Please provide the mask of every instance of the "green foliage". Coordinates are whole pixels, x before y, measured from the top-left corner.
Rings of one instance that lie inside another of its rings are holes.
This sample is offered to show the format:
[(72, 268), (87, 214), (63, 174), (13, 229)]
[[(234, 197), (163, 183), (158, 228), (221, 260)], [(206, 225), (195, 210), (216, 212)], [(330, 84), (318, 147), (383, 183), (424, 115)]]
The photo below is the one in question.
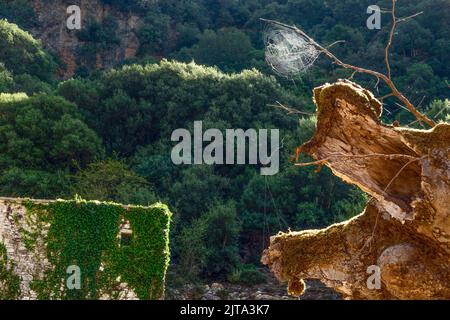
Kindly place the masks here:
[(134, 11), (138, 12), (145, 9), (149, 8), (154, 2), (153, 0), (101, 0), (103, 3), (114, 6), (120, 10), (127, 11)]
[(183, 213), (183, 218), (189, 220), (193, 218), (199, 217), (200, 213), (206, 212), (211, 204), (223, 198), (228, 188), (229, 180), (214, 174), (213, 168), (208, 166), (195, 166), (188, 168), (182, 172), (180, 178), (175, 181), (170, 190), (171, 199), (174, 199), (175, 207), (181, 209)]
[(91, 42), (98, 46), (98, 49), (105, 50), (111, 48), (111, 46), (119, 44), (120, 40), (117, 35), (116, 32), (118, 26), (118, 22), (113, 16), (108, 16), (103, 19), (101, 23), (94, 20), (90, 20), (87, 26), (78, 32), (78, 36), (79, 40), (86, 42)]
[[(48, 269), (42, 279), (33, 281), (32, 287), (38, 294), (38, 299), (97, 299), (105, 293), (117, 299), (117, 278), (126, 283), (134, 290), (140, 299), (158, 299), (163, 295), (164, 289), (165, 274), (169, 263), (169, 242), (168, 237), (171, 213), (165, 205), (157, 204), (150, 207), (124, 207), (118, 204), (87, 201), (78, 199), (70, 201), (58, 201), (47, 204), (39, 204), (27, 203), (27, 216), (44, 222), (49, 225), (48, 232), (45, 236), (46, 243), (47, 257), (53, 268)], [(70, 290), (65, 287), (65, 280), (68, 276), (67, 268), (73, 265), (78, 266), (81, 271), (81, 290)], [(121, 225), (125, 221), (129, 221), (133, 234), (130, 242), (124, 245), (117, 236)]]
[(77, 104), (84, 115), (89, 126), (101, 136), (108, 152), (117, 152), (121, 155), (129, 156), (134, 153), (139, 146), (145, 146), (158, 141), (163, 137), (169, 137), (174, 129), (188, 126), (201, 117), (214, 120), (219, 119), (239, 127), (247, 127), (254, 123), (259, 127), (268, 123), (295, 126), (295, 121), (266, 105), (278, 99), (292, 102), (296, 99), (281, 88), (273, 78), (264, 76), (255, 70), (247, 71), (234, 75), (227, 75), (215, 69), (203, 67), (193, 63), (187, 64), (175, 62), (162, 61), (159, 65), (152, 64), (144, 66), (133, 65), (109, 72), (96, 82), (82, 83), (79, 79), (62, 83), (57, 91), (67, 99)]
[(0, 62), (4, 63), (5, 67), (14, 74), (29, 74), (37, 77), (42, 80), (50, 80), (57, 66), (52, 57), (43, 50), (41, 43), (33, 38), (29, 33), (22, 30), (16, 25), (9, 23), (5, 20), (0, 20)]
[[(241, 192), (239, 206), (240, 212), (239, 216), (243, 224), (242, 243), (253, 243), (248, 248), (251, 257), (257, 258), (260, 254), (259, 248), (264, 246), (269, 236), (281, 230), (296, 230), (325, 227), (329, 224), (342, 221), (361, 212), (366, 203), (366, 198), (362, 191), (337, 179), (326, 167), (317, 173), (313, 167), (299, 169), (286, 161), (277, 175), (269, 177), (254, 175), (248, 178), (248, 182)], [(284, 142), (286, 150), (294, 152), (295, 148), (310, 139), (315, 129), (315, 117), (300, 119), (299, 128), (285, 137)], [(299, 161), (312, 161), (307, 158)]]
[[(244, 272), (250, 273), (244, 279), (258, 277), (258, 269), (241, 266), (239, 260), (256, 263), (271, 234), (284, 230), (322, 227), (345, 219), (360, 212), (366, 201), (362, 192), (340, 181), (325, 168), (317, 174), (313, 168), (295, 169), (289, 161), (289, 154), (313, 135), (316, 118), (302, 117), (300, 122), (269, 106), (277, 101), (304, 111), (314, 112), (311, 97), (313, 87), (338, 78), (348, 78), (351, 73), (319, 60), (312, 70), (294, 82), (267, 76), (273, 74), (264, 61), (261, 17), (297, 24), (322, 44), (327, 45), (339, 40), (347, 41), (330, 49), (343, 61), (380, 71), (384, 71), (384, 47), (389, 31), (388, 17), (383, 16), (382, 29), (378, 31), (365, 28), (367, 6), (373, 4), (368, 0), (279, 0), (275, 1), (143, 0), (101, 0), (117, 9), (139, 15), (142, 23), (137, 33), (141, 45), (136, 58), (126, 62), (131, 65), (86, 79), (72, 79), (59, 84), (55, 93), (66, 100), (52, 96), (50, 80), (56, 66), (37, 41), (14, 25), (0, 20), (0, 90), (6, 93), (22, 92), (27, 94), (0, 94), (0, 194), (13, 196), (65, 197), (77, 193), (89, 199), (112, 200), (124, 203), (146, 204), (158, 198), (166, 199), (174, 209), (175, 258), (179, 269), (192, 276), (215, 276), (226, 273), (239, 280)], [(391, 63), (394, 80), (401, 91), (416, 104), (423, 100), (421, 109), (437, 121), (449, 121), (446, 81), (450, 73), (450, 34), (448, 0), (397, 1), (398, 17), (424, 11), (422, 15), (400, 25), (392, 46)], [(255, 166), (174, 166), (170, 159), (170, 134), (177, 128), (192, 128), (193, 120), (203, 120), (204, 128), (279, 128), (283, 145), (281, 152), (281, 172), (273, 177), (260, 177)], [(79, 54), (94, 69), (97, 53), (115, 48), (120, 42), (116, 34), (117, 21), (110, 17), (99, 23), (92, 17), (91, 22), (77, 36), (85, 43)], [(34, 23), (28, 2), (17, 0), (0, 3), (0, 15), (29, 28)], [(388, 98), (383, 118), (388, 124), (397, 118), (404, 124), (416, 120)], [(376, 80), (356, 75), (356, 81), (372, 89)], [(204, 64), (212, 67), (165, 61), (155, 64), (163, 57)], [(89, 75), (89, 68), (80, 68), (76, 75)], [(103, 160), (103, 147), (108, 156), (119, 160)], [(388, 93), (384, 87), (379, 86), (379, 96)], [(226, 75), (223, 71), (240, 73)], [(221, 242), (227, 235), (226, 246)]]
[(179, 260), (179, 267), (182, 271), (179, 274), (183, 274), (192, 280), (199, 276), (205, 269), (207, 262), (208, 253), (205, 244), (205, 239), (207, 227), (205, 219), (194, 219), (191, 224), (185, 227), (180, 231), (175, 240), (176, 244), (175, 248), (178, 252)]
[(216, 276), (225, 275), (232, 271), (240, 262), (238, 252), (238, 242), (241, 226), (237, 218), (236, 208), (234, 203), (231, 201), (224, 204), (217, 204), (209, 209), (205, 214), (196, 219), (188, 226), (184, 228), (177, 239), (178, 247), (180, 258), (180, 267), (183, 273), (187, 273), (194, 276), (198, 274), (212, 276)]
[(5, 68), (3, 63), (0, 63), (0, 93), (3, 92), (7, 92), (13, 87), (14, 83), (13, 77), (12, 76), (10, 72)]
[(206, 270), (207, 274), (216, 276), (228, 273), (240, 262), (238, 252), (238, 242), (241, 229), (241, 225), (238, 219), (235, 205), (233, 201), (222, 204), (218, 204), (211, 208), (206, 214), (201, 217), (207, 226), (205, 233), (205, 244), (208, 252)]
[(97, 157), (102, 156), (101, 141), (93, 131), (86, 126), (77, 110), (76, 106), (60, 97), (41, 95), (37, 95), (28, 98), (25, 94), (16, 94), (12, 95), (2, 94), (0, 98), (0, 111), (2, 115), (0, 119), (0, 160), (1, 184), (0, 189), (3, 195), (45, 197), (67, 196), (69, 176), (70, 172), (91, 162)]
[(20, 292), (20, 280), (19, 276), (15, 275), (13, 271), (14, 265), (8, 260), (7, 255), (6, 247), (0, 242), (0, 300), (15, 300), (19, 298)]
[[(346, 40), (344, 44), (334, 46), (332, 50), (341, 60), (357, 65), (381, 71), (385, 70), (384, 61), (384, 49), (389, 30), (389, 16), (383, 16), (381, 30), (370, 30), (365, 27), (367, 16), (366, 11), (368, 6), (375, 4), (368, 0), (330, 0), (224, 1), (218, 2), (203, 0), (180, 1), (172, 0), (151, 2), (137, 1), (129, 1), (123, 2), (109, 0), (108, 2), (122, 10), (136, 12), (145, 17), (142, 31), (145, 44), (140, 51), (141, 56), (155, 55), (159, 60), (163, 56), (189, 62), (193, 58), (199, 63), (217, 66), (223, 70), (237, 72), (245, 68), (255, 67), (263, 72), (272, 74), (271, 70), (264, 64), (263, 46), (261, 33), (263, 26), (259, 19), (262, 17), (299, 25), (322, 44), (327, 45), (339, 40)], [(393, 75), (399, 88), (403, 92), (413, 101), (420, 100), (425, 96), (424, 104), (428, 104), (435, 98), (445, 98), (445, 80), (449, 74), (449, 61), (450, 19), (447, 0), (424, 0), (420, 1), (397, 1), (397, 13), (399, 18), (423, 11), (425, 13), (398, 26), (392, 48), (391, 61)], [(313, 87), (326, 81), (332, 80), (336, 68), (331, 64), (318, 61), (314, 76), (302, 75), (302, 79), (307, 85), (306, 91), (301, 90), (303, 94), (309, 95)], [(419, 70), (407, 70), (416, 63), (425, 64), (433, 69), (427, 83), (419, 84), (419, 89), (414, 87), (415, 78), (413, 74)], [(357, 80), (367, 86), (374, 86), (376, 79), (357, 76)], [(392, 100), (386, 100), (387, 107), (391, 107), (393, 116), (400, 111)], [(381, 88), (380, 96), (384, 95), (387, 88)], [(299, 90), (299, 85), (285, 84)], [(390, 3), (380, 3), (384, 7), (390, 7)]]
[(16, 93), (12, 94), (6, 93), (0, 93), (0, 103), (7, 103), (16, 102), (28, 99), (28, 95), (24, 93)]
[(82, 166), (88, 163), (101, 153), (100, 141), (94, 132), (88, 128), (77, 111), (77, 107), (60, 97), (43, 95), (38, 95), (25, 99), (10, 101), (0, 101), (0, 109), (2, 116), (0, 120), (0, 169), (13, 165), (38, 169), (70, 169), (76, 163)]
[(160, 148), (153, 145), (149, 145), (138, 149), (133, 158), (133, 164), (134, 162), (133, 170), (141, 176), (145, 178), (153, 184), (159, 194), (166, 194), (173, 188), (173, 181), (179, 177), (180, 168), (171, 162), (170, 149), (166, 147)]
[(267, 278), (258, 268), (251, 264), (247, 264), (240, 267), (232, 271), (227, 278), (231, 283), (237, 283), (246, 285), (251, 286), (261, 284), (267, 282)]
[(191, 56), (197, 63), (218, 67), (222, 70), (227, 72), (238, 71), (250, 67), (250, 54), (253, 49), (250, 39), (245, 33), (235, 28), (226, 28), (216, 31), (206, 30), (200, 35), (198, 44), (191, 49), (192, 53)]
[(168, 48), (169, 33), (170, 27), (170, 17), (164, 15), (153, 13), (149, 13), (145, 18), (143, 27), (138, 31), (138, 36), (140, 44), (140, 52), (144, 52), (147, 54), (164, 54)]
[(17, 24), (25, 28), (30, 28), (35, 26), (38, 20), (32, 6), (29, 1), (25, 0), (5, 0), (0, 3), (0, 19), (5, 19), (12, 22)]
[[(69, 80), (59, 85), (57, 92), (77, 105), (87, 122), (102, 138), (108, 154), (129, 157), (132, 169), (154, 186), (154, 190), (170, 204), (175, 213), (173, 234), (176, 240), (175, 258), (183, 272), (190, 275), (213, 276), (229, 273), (240, 264), (240, 251), (248, 252), (246, 259), (256, 260), (269, 234), (289, 228), (320, 227), (358, 213), (366, 199), (359, 193), (351, 200), (354, 206), (342, 201), (354, 189), (335, 178), (327, 169), (316, 175), (312, 169), (297, 170), (288, 161), (289, 153), (312, 136), (315, 126), (315, 118), (305, 118), (298, 121), (267, 105), (279, 100), (290, 105), (304, 105), (304, 110), (312, 110), (311, 102), (305, 105), (302, 100), (281, 87), (274, 79), (252, 69), (231, 75), (225, 74), (216, 69), (191, 64), (163, 61), (159, 64), (151, 64), (144, 66), (132, 65), (111, 71), (96, 80)], [(225, 166), (174, 166), (169, 157), (173, 145), (168, 139), (175, 128), (192, 128), (193, 121), (203, 119), (204, 130), (211, 128), (280, 128), (284, 146), (282, 154), (282, 172), (274, 177), (260, 177), (257, 167)], [(78, 174), (77, 180), (87, 190), (79, 193), (87, 197), (128, 202), (128, 198), (119, 198), (116, 186), (120, 186), (127, 175), (121, 166), (113, 167), (102, 162)], [(216, 229), (210, 229), (209, 224), (214, 224), (213, 213), (221, 214), (216, 220), (227, 223), (218, 223)], [(227, 245), (223, 248), (222, 235), (227, 234)], [(230, 229), (222, 230), (226, 224)], [(224, 209), (228, 204), (230, 212)], [(217, 203), (225, 203), (221, 208)]]
[(85, 42), (80, 50), (80, 54), (84, 62), (87, 62), (91, 67), (95, 67), (96, 55), (97, 53), (109, 50), (120, 44), (120, 39), (117, 35), (116, 31), (118, 28), (118, 22), (113, 16), (107, 16), (101, 22), (97, 22), (93, 17), (89, 22), (86, 27), (85, 27), (77, 33), (79, 40)]
[(104, 161), (93, 163), (86, 168), (78, 172), (75, 177), (74, 190), (73, 192), (88, 200), (105, 200), (123, 203), (127, 203), (147, 205), (155, 202), (156, 198), (147, 181), (129, 169), (123, 162), (116, 160), (109, 159)]
[(30, 169), (12, 166), (1, 171), (0, 180), (0, 194), (15, 197), (33, 197), (46, 199), (50, 199), (58, 197), (67, 197), (70, 193), (70, 185), (72, 181), (71, 177), (66, 170), (51, 170), (49, 171), (37, 169)]
[(450, 121), (450, 102), (449, 98), (444, 100), (434, 100), (430, 105), (427, 112), (427, 115), (434, 120), (448, 122)]
[(14, 85), (12, 91), (17, 92), (22, 92), (26, 93), (30, 95), (38, 93), (42, 93), (51, 94), (53, 89), (49, 83), (42, 81), (36, 77), (28, 74), (22, 74), (20, 75), (14, 76)]

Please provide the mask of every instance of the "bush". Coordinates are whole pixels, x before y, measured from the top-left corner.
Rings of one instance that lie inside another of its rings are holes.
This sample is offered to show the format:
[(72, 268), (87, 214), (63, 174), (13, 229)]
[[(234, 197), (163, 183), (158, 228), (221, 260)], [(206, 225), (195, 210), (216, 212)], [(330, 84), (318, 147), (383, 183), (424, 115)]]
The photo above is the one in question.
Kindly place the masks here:
[(0, 2), (0, 19), (4, 18), (21, 26), (26, 28), (30, 28), (36, 25), (38, 19), (30, 2), (26, 0), (4, 0)]
[(180, 265), (184, 273), (196, 275), (218, 276), (229, 273), (239, 264), (238, 243), (238, 239), (241, 227), (236, 215), (236, 208), (234, 203), (231, 201), (225, 204), (218, 204), (214, 206), (206, 213), (193, 221), (190, 226), (184, 228), (178, 238), (178, 248), (180, 255)]
[(20, 29), (17, 25), (9, 23), (5, 20), (0, 20), (0, 62), (4, 63), (5, 67), (15, 75), (22, 74), (29, 74), (45, 81), (52, 79), (53, 73), (56, 69), (57, 65), (51, 56), (45, 52), (40, 41), (34, 39), (31, 34)]
[(228, 276), (228, 281), (232, 283), (237, 283), (246, 285), (250, 286), (264, 283), (268, 282), (266, 276), (257, 268), (253, 265), (245, 265), (240, 268), (233, 270)]
[(88, 200), (105, 200), (118, 202), (126, 204), (147, 205), (156, 201), (156, 197), (147, 181), (129, 169), (123, 162), (117, 160), (110, 159), (93, 163), (86, 168), (77, 173), (73, 192)]

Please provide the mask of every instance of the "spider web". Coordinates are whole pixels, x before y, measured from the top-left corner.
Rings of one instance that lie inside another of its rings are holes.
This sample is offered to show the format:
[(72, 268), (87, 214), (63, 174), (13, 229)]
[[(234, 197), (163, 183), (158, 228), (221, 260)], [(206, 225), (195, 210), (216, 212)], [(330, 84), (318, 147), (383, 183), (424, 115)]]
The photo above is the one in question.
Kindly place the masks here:
[(265, 54), (266, 63), (279, 75), (287, 77), (291, 77), (297, 74), (305, 73), (314, 63), (320, 54), (320, 51), (306, 38), (299, 34), (298, 34), (291, 30), (277, 26), (267, 25), (264, 34), (264, 40), (266, 49)]

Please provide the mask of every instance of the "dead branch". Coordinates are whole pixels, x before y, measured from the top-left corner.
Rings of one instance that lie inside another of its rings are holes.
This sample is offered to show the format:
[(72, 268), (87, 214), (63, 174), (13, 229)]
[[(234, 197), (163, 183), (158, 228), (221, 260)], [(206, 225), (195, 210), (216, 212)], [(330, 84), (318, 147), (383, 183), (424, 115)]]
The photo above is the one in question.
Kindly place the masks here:
[[(336, 157), (339, 158), (345, 158), (352, 159), (361, 158), (378, 157), (385, 158), (389, 160), (391, 160), (401, 158), (409, 159), (411, 161), (417, 161), (419, 158), (413, 156), (402, 154), (381, 154), (377, 153), (361, 155), (351, 155), (339, 153), (334, 153), (327, 157), (316, 161), (311, 162), (299, 163), (295, 163), (295, 166), (303, 167), (317, 165), (322, 165)], [(340, 160), (343, 161), (347, 161), (345, 160)]]
[[(345, 221), (319, 230), (305, 230), (297, 232), (281, 233), (271, 237), (269, 248), (264, 251), (261, 261), (270, 268), (280, 281), (287, 281), (290, 294), (302, 279), (318, 279), (343, 294), (345, 299), (448, 299), (450, 295), (450, 273), (448, 267), (450, 249), (447, 236), (450, 232), (447, 201), (450, 185), (446, 174), (449, 164), (448, 156), (450, 125), (443, 123), (428, 131), (422, 131), (405, 129), (399, 130), (392, 126), (387, 126), (372, 118), (372, 114), (362, 113), (374, 99), (361, 86), (342, 80), (334, 84), (327, 84), (314, 90), (315, 101), (318, 111), (316, 132), (310, 140), (299, 148), (305, 154), (314, 158), (315, 162), (298, 164), (299, 166), (316, 165), (329, 167), (337, 177), (348, 183), (354, 184), (371, 196), (362, 214)], [(367, 286), (369, 266), (379, 266), (382, 285), (379, 291)], [(336, 101), (346, 101), (337, 107)]]
[(395, 95), (392, 93), (390, 93), (386, 95), (382, 97), (381, 97), (377, 99), (381, 101), (379, 102), (382, 102), (386, 99)]
[(402, 18), (398, 18), (397, 21), (397, 23), (403, 22), (416, 17), (422, 14), (423, 14), (423, 12), (420, 12), (416, 13), (412, 15)]
[(397, 18), (396, 15), (396, 1), (398, 0), (392, 0), (392, 10), (390, 11), (392, 18), (392, 24), (387, 44), (385, 48), (385, 62), (387, 70), (387, 76), (390, 80), (391, 78), (391, 69), (389, 59), (389, 53), (392, 43), (396, 28), (398, 24), (398, 23), (406, 21), (415, 17), (423, 13), (424, 12), (420, 12), (403, 18)]
[(315, 114), (309, 112), (301, 111), (297, 109), (287, 106), (286, 106), (282, 104), (278, 101), (276, 101), (276, 104), (271, 104), (267, 105), (269, 106), (281, 109), (288, 112), (286, 113), (289, 114), (300, 114), (305, 115), (312, 116)]
[[(372, 70), (345, 63), (338, 58), (326, 48), (319, 44), (303, 31), (295, 26), (291, 26), (274, 20), (270, 20), (261, 18), (261, 20), (267, 23), (288, 29), (307, 39), (310, 44), (311, 44), (330, 59), (336, 64), (344, 68), (354, 70), (355, 72), (368, 74), (382, 80), (390, 89), (395, 97), (399, 99), (416, 118), (426, 123), (432, 127), (436, 126), (436, 123), (423, 114), (418, 111), (414, 106), (397, 88), (391, 79), (390, 72), (390, 65), (388, 69), (388, 75)], [(392, 12), (393, 18), (393, 27), (391, 30), (389, 41), (385, 51), (386, 53), (386, 63), (389, 65), (388, 55), (396, 25), (399, 21), (395, 16), (395, 0), (393, 0), (393, 8)], [(400, 19), (403, 21), (407, 18), (411, 18), (419, 14), (414, 14), (416, 15)]]
[(331, 44), (327, 46), (327, 49), (329, 49), (337, 44), (341, 43), (345, 43), (347, 41), (343, 40), (339, 40), (337, 41), (336, 41)]
[(387, 76), (390, 80), (391, 78), (391, 71), (389, 59), (389, 51), (392, 44), (393, 38), (395, 31), (397, 22), (395, 10), (396, 10), (396, 0), (392, 0), (392, 9), (391, 13), (392, 19), (392, 24), (387, 44), (385, 48), (385, 62), (387, 70)]

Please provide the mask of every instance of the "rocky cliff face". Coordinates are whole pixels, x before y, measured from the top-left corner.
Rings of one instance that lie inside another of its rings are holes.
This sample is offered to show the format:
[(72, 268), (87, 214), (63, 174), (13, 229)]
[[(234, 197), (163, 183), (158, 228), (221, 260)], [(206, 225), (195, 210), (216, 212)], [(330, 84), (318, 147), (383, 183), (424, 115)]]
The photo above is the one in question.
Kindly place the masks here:
[[(59, 71), (59, 76), (63, 78), (68, 78), (72, 76), (80, 66), (93, 65), (98, 69), (106, 69), (114, 66), (125, 59), (134, 58), (139, 47), (139, 43), (136, 33), (139, 28), (141, 21), (140, 17), (127, 13), (120, 12), (98, 0), (30, 0), (35, 11), (39, 21), (36, 27), (32, 31), (34, 36), (42, 41), (47, 50), (57, 55), (66, 66)], [(80, 51), (85, 43), (79, 40), (77, 34), (78, 30), (69, 30), (67, 27), (67, 20), (70, 14), (67, 14), (67, 8), (71, 5), (78, 5), (81, 10), (81, 27), (84, 28), (92, 21), (96, 21), (100, 23), (107, 17), (112, 17), (117, 21), (118, 26), (114, 32), (121, 42), (110, 49), (96, 52), (95, 61), (88, 61), (80, 55)]]
[(264, 252), (262, 262), (267, 264), (279, 279), (289, 283), (289, 291), (296, 296), (304, 291), (303, 279), (313, 278), (321, 280), (350, 299), (450, 299), (450, 125), (443, 123), (430, 130), (416, 130), (385, 125), (380, 122), (381, 104), (371, 93), (348, 81), (340, 81), (314, 89), (314, 96), (318, 112), (318, 119), (316, 132), (312, 140), (301, 147), (303, 151), (318, 160), (315, 164), (328, 166), (334, 174), (349, 183), (357, 185), (369, 195), (370, 199), (364, 212), (359, 216), (326, 229), (284, 233), (272, 237), (270, 247)]

